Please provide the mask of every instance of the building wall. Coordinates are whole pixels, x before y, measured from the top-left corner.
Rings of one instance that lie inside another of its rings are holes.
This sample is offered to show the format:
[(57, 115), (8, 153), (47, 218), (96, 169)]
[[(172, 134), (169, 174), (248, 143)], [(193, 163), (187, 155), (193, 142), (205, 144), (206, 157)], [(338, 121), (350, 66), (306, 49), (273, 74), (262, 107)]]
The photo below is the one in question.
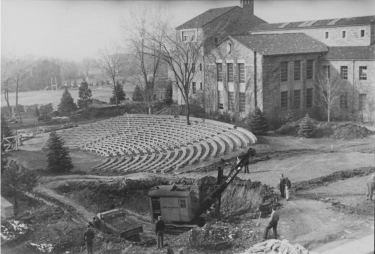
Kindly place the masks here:
[[(318, 103), (314, 103), (312, 107), (307, 108), (306, 103), (306, 89), (310, 88), (314, 89), (314, 86), (317, 60), (319, 55), (317, 54), (305, 54), (301, 55), (273, 56), (264, 57), (263, 64), (263, 111), (271, 124), (276, 126), (283, 122), (286, 118), (289, 110), (293, 110), (294, 116), (295, 118), (299, 118), (303, 116), (307, 113), (313, 117), (317, 117), (319, 111), (319, 107)], [(280, 66), (282, 62), (288, 62), (288, 77), (287, 81), (282, 82), (280, 78)], [(307, 60), (314, 60), (313, 71), (313, 79), (306, 79), (306, 70)], [(295, 61), (300, 61), (301, 70), (300, 73), (300, 80), (294, 80), (294, 65)], [(287, 102), (289, 102), (286, 109), (281, 108), (281, 92), (288, 92)], [(297, 108), (294, 107), (294, 90), (300, 90), (300, 106)], [(318, 96), (315, 90), (313, 90), (313, 103)]]
[[(340, 79), (342, 88), (338, 94), (346, 97), (347, 102), (347, 106), (340, 105), (340, 99), (338, 98), (332, 115), (333, 119), (342, 120), (352, 120), (375, 121), (375, 61), (359, 60), (344, 60), (322, 59), (319, 63), (319, 69), (321, 70), (325, 64), (331, 66), (331, 75), (336, 75), (340, 76), (340, 72), (341, 66), (348, 66), (348, 79)], [(367, 66), (367, 80), (360, 80), (359, 66)], [(366, 97), (365, 107), (360, 109), (359, 101), (360, 95), (365, 95)]]
[[(205, 89), (206, 111), (218, 111), (222, 113), (229, 113), (231, 114), (238, 113), (243, 117), (249, 114), (249, 112), (254, 111), (255, 107), (254, 74), (254, 52), (236, 41), (229, 38), (206, 56), (206, 69), (205, 76), (206, 84)], [(257, 87), (258, 107), (263, 108), (262, 95), (262, 56), (257, 53)], [(238, 63), (243, 63), (245, 70), (245, 82), (241, 83), (239, 81), (239, 76)], [(245, 93), (245, 111), (239, 112), (240, 105), (239, 96), (240, 91)], [(221, 63), (223, 71), (223, 82), (217, 82), (217, 63)], [(229, 110), (229, 92), (234, 92), (235, 96), (234, 104), (234, 110)], [(228, 82), (228, 64), (233, 64), (233, 82)], [(218, 90), (223, 91), (224, 104), (223, 109), (219, 109), (219, 105)], [(231, 51), (228, 53), (228, 44), (231, 44)]]
[[(279, 33), (283, 34), (288, 33), (304, 33), (309, 36), (317, 40), (322, 42), (328, 46), (368, 46), (374, 42), (374, 26), (366, 25), (362, 25), (360, 26), (331, 27), (313, 28), (304, 28), (285, 30), (262, 31), (252, 32), (252, 34), (272, 34)], [(365, 30), (365, 34), (364, 37), (360, 37), (361, 30)], [(346, 38), (342, 38), (342, 31), (346, 31)], [(327, 40), (325, 37), (325, 32), (329, 32), (329, 37)]]

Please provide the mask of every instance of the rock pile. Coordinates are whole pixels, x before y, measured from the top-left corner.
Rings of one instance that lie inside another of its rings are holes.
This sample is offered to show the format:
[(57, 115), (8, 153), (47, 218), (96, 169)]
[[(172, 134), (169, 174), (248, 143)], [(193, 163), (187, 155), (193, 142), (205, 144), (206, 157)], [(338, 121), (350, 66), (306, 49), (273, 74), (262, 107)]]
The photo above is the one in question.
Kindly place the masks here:
[(271, 239), (259, 243), (254, 245), (253, 247), (242, 253), (240, 254), (247, 254), (256, 253), (260, 254), (264, 253), (271, 254), (309, 254), (310, 252), (302, 246), (298, 244), (294, 245), (290, 244), (288, 240), (281, 240)]

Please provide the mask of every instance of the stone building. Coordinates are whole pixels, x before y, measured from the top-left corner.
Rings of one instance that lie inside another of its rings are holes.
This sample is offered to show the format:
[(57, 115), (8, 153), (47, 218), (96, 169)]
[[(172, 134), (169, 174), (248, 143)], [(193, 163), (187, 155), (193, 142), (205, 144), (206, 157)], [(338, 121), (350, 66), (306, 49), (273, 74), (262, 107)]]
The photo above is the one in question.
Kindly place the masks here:
[[(182, 40), (196, 40), (202, 37), (205, 41), (205, 48), (199, 65), (199, 71), (190, 87), (191, 97), (201, 95), (206, 111), (216, 111), (239, 115), (244, 118), (257, 106), (263, 110), (272, 124), (279, 125), (291, 109), (297, 119), (307, 113), (318, 119), (324, 119), (326, 115), (326, 105), (324, 98), (327, 93), (319, 86), (323, 76), (331, 80), (334, 76), (339, 91), (335, 92), (334, 107), (332, 118), (339, 120), (358, 120), (371, 121), (375, 119), (375, 16), (279, 23), (269, 24), (254, 15), (252, 0), (242, 0), (240, 6), (212, 9), (190, 20), (176, 29)], [(180, 104), (184, 103), (176, 90), (174, 99)]]

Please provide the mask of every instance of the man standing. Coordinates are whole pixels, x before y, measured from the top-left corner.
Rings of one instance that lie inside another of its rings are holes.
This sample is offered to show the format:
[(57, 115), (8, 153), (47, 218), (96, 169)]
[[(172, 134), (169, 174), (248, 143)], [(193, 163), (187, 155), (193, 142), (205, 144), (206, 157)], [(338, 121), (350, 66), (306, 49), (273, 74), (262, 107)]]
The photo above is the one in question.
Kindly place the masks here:
[(279, 183), (279, 187), (281, 195), (281, 198), (285, 198), (285, 179), (282, 173), (280, 176)]
[(367, 200), (372, 200), (373, 194), (375, 187), (375, 174), (372, 174), (371, 178), (367, 180)]
[(163, 221), (161, 216), (158, 216), (158, 220), (155, 225), (155, 232), (157, 236), (157, 239), (158, 249), (163, 247), (163, 242), (165, 227), (164, 221)]
[(268, 239), (267, 238), (269, 229), (273, 228), (274, 238), (275, 239), (277, 239), (277, 226), (279, 218), (279, 214), (276, 212), (276, 208), (274, 207), (272, 207), (272, 211), (271, 216), (269, 222), (269, 223), (266, 228), (263, 236), (264, 240)]
[(289, 200), (289, 196), (291, 187), (291, 182), (288, 178), (287, 176), (285, 179), (285, 193), (287, 202)]
[(93, 254), (93, 240), (95, 236), (95, 235), (92, 229), (90, 223), (87, 227), (87, 229), (84, 234), (84, 239), (86, 247), (87, 253), (88, 254)]

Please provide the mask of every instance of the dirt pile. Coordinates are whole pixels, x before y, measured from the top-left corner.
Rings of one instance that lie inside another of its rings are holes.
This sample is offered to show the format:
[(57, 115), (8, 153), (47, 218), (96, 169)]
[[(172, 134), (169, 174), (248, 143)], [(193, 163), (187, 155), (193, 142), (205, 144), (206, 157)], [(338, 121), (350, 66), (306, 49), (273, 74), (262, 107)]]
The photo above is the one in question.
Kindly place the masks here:
[(277, 254), (307, 254), (310, 252), (302, 246), (298, 244), (293, 245), (289, 243), (289, 241), (285, 239), (283, 240), (271, 239), (257, 244), (245, 252), (241, 253), (242, 254), (247, 254), (256, 253), (260, 254), (264, 253)]
[[(321, 122), (311, 119), (314, 129), (312, 136), (314, 138), (330, 137), (336, 139), (350, 139), (361, 138), (369, 136), (372, 132), (365, 127), (360, 126), (354, 123), (348, 122), (350, 123), (335, 123)], [(281, 134), (294, 136), (298, 136), (298, 132), (300, 124), (303, 119), (298, 119), (300, 120), (288, 122), (275, 131)]]
[(260, 212), (262, 212), (262, 217), (263, 217), (271, 213), (271, 209), (275, 202), (274, 202), (276, 195), (272, 188), (259, 182), (252, 182), (249, 180), (244, 181), (242, 180), (234, 180), (228, 187), (226, 191), (222, 194), (221, 212), (225, 217), (232, 216), (237, 216), (242, 215), (247, 213), (251, 218), (258, 218)]
[(248, 225), (247, 225), (242, 222), (238, 224), (231, 223), (219, 222), (208, 223), (203, 228), (196, 227), (190, 231), (189, 240), (190, 245), (195, 248), (200, 248), (212, 250), (216, 250), (221, 251), (225, 249), (240, 247), (240, 246), (244, 247), (243, 243), (244, 244), (254, 244), (262, 239), (262, 235), (261, 230), (256, 230)]

